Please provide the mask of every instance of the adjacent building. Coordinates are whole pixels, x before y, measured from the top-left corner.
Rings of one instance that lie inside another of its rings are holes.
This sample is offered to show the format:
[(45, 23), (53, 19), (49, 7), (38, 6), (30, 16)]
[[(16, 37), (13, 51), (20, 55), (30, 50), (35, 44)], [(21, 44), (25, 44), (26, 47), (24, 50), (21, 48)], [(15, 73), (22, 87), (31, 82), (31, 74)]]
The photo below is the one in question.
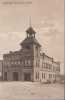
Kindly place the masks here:
[(12, 51), (8, 53), (10, 54), (4, 54), (3, 57), (3, 80), (12, 81), (33, 81), (44, 82), (48, 82), (46, 81), (52, 82), (57, 80), (57, 77), (60, 73), (60, 64), (59, 62), (55, 62), (53, 58), (48, 56), (43, 52), (44, 53), (39, 52), (41, 51), (41, 46), (37, 40), (35, 34), (36, 36), (36, 33), (32, 27), (29, 27), (26, 31), (26, 35), (27, 35), (25, 39), (20, 43), (21, 49), (18, 51), (12, 52)]
[(2, 72), (3, 64), (3, 60), (0, 60), (0, 80), (2, 80)]

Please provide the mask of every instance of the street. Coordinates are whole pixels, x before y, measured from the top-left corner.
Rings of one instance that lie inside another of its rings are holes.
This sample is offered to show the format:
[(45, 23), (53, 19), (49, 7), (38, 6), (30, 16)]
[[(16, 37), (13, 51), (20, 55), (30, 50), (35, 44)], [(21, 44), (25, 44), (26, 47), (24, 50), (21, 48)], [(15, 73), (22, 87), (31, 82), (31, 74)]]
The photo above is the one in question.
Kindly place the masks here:
[(63, 84), (45, 84), (33, 82), (0, 82), (0, 100), (64, 100), (64, 88)]

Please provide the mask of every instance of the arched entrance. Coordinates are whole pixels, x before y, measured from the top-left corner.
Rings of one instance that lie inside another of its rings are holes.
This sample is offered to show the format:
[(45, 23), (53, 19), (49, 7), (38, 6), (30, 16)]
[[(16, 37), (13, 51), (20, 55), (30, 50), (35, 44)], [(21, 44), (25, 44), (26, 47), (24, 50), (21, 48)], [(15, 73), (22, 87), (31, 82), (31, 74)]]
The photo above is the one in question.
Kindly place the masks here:
[(31, 73), (24, 73), (24, 81), (31, 81)]
[(7, 72), (4, 72), (4, 80), (7, 81)]
[(13, 72), (13, 81), (18, 81), (18, 72)]

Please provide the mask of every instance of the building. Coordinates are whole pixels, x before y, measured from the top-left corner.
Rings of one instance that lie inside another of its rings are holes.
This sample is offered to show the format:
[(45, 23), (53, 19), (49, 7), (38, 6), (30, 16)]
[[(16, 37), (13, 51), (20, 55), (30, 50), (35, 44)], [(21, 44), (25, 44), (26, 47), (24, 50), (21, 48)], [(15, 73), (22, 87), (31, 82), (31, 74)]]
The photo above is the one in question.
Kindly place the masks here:
[(58, 77), (58, 82), (62, 84), (65, 84), (65, 75), (64, 74), (60, 74)]
[(12, 81), (38, 81), (45, 82), (50, 81), (52, 82), (56, 80), (57, 79), (57, 75), (60, 74), (60, 64), (59, 62), (55, 62), (54, 59), (48, 56), (44, 53), (40, 53), (41, 49), (41, 45), (39, 43), (36, 39), (35, 35), (36, 33), (32, 27), (29, 27), (26, 31), (27, 36), (26, 37), (21, 43), (20, 46), (21, 44), (21, 49), (18, 51), (12, 52), (12, 51), (8, 54), (4, 54), (3, 57), (3, 80)]
[(3, 60), (0, 60), (0, 80), (2, 80), (2, 70), (3, 64)]

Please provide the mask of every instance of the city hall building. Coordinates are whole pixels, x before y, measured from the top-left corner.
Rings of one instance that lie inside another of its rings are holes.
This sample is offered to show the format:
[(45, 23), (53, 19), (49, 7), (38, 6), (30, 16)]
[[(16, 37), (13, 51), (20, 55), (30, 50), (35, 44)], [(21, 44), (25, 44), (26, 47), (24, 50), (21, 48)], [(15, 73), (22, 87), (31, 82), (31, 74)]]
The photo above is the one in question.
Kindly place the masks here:
[(26, 31), (26, 35), (27, 35), (25, 39), (20, 43), (21, 49), (19, 51), (15, 51), (15, 52), (10, 51), (9, 54), (4, 54), (3, 57), (3, 80), (6, 81), (33, 81), (38, 82), (36, 81), (41, 82), (51, 82), (56, 81), (58, 76), (60, 73), (60, 63), (55, 61), (54, 60), (52, 57), (50, 57), (43, 52), (41, 54), (40, 50), (41, 52), (41, 46), (36, 39), (35, 35), (36, 33), (32, 27), (29, 27)]

